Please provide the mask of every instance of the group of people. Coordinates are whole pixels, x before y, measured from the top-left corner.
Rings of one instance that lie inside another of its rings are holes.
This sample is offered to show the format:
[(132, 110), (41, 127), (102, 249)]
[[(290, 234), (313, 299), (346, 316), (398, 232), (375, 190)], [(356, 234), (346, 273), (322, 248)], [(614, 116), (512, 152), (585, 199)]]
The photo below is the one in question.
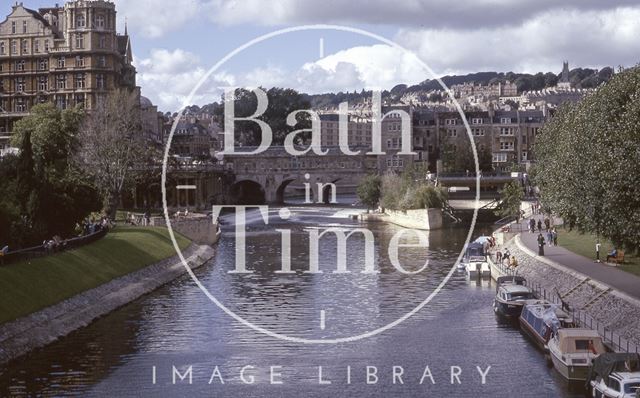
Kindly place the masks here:
[(47, 252), (56, 252), (64, 250), (66, 243), (59, 235), (55, 235), (54, 237), (49, 240), (44, 240), (42, 244), (42, 245)]
[(505, 248), (504, 252), (502, 252), (498, 249), (497, 251), (496, 249), (496, 261), (498, 264), (502, 264), (514, 269), (518, 267), (518, 262), (516, 257), (510, 253), (509, 249)]

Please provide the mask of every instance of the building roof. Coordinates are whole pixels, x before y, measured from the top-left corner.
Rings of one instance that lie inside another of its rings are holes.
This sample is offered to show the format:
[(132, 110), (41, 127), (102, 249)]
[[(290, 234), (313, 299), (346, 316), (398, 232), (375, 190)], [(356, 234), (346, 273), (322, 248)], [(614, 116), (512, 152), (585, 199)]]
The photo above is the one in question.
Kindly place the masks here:
[(148, 108), (153, 107), (153, 102), (152, 104), (151, 100), (144, 96), (140, 96), (140, 106), (143, 108)]

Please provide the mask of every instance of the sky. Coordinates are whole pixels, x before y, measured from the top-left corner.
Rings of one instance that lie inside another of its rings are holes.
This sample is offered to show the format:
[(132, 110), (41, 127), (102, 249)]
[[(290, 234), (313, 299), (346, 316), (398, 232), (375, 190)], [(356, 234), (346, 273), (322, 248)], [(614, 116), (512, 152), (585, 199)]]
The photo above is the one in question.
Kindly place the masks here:
[[(486, 71), (533, 73), (541, 71), (559, 73), (564, 59), (573, 67), (634, 66), (640, 61), (640, 1), (632, 0), (360, 0), (115, 0), (120, 32), (124, 31), (125, 17), (132, 42), (138, 82), (144, 94), (164, 111), (178, 111), (187, 103), (203, 104), (219, 100), (223, 87), (230, 86), (290, 87), (308, 93), (347, 91), (376, 88), (390, 89), (397, 84), (414, 84), (438, 76)], [(188, 97), (196, 84), (221, 59), (240, 46), (265, 34), (286, 28), (318, 24), (331, 24), (365, 30), (395, 42), (407, 51), (358, 34), (325, 29), (289, 33), (263, 41), (238, 54), (210, 75), (192, 98)], [(56, 1), (26, 0), (23, 5), (33, 9), (53, 5)]]

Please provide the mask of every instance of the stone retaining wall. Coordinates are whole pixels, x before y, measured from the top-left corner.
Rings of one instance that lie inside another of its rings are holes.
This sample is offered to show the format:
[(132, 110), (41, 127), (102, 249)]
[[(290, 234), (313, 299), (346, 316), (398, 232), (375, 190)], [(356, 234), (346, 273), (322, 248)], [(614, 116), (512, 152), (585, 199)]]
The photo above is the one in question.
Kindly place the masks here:
[(443, 221), (442, 210), (440, 209), (423, 209), (400, 211), (386, 209), (385, 214), (389, 217), (385, 220), (409, 229), (432, 230), (442, 228)]
[[(517, 257), (519, 265), (516, 273), (526, 278), (529, 284), (537, 285), (546, 290), (547, 294), (555, 295), (557, 291), (572, 308), (580, 312), (579, 318), (590, 319), (586, 326), (591, 326), (603, 334), (606, 328), (607, 338), (612, 331), (615, 343), (618, 335), (632, 344), (631, 352), (640, 347), (640, 301), (614, 290), (599, 282), (590, 279), (584, 275), (553, 262), (543, 257), (539, 257), (519, 242), (519, 236), (504, 243), (503, 248), (508, 248), (511, 254)], [(624, 350), (627, 344), (621, 344)]]
[[(150, 292), (184, 274), (187, 271), (177, 255), (121, 277), (15, 321), (0, 325), (0, 364), (5, 363), (32, 350), (46, 345), (75, 330), (86, 326), (96, 319)], [(182, 253), (192, 269), (201, 266), (214, 256), (214, 249), (208, 246), (200, 246), (193, 244)]]

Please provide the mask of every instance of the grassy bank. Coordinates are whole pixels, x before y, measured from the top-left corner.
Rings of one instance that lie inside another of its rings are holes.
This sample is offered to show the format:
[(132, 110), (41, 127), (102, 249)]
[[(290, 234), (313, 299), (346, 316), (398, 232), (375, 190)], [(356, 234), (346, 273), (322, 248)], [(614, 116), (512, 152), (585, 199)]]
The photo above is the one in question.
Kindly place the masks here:
[[(102, 239), (92, 244), (70, 251), (11, 265), (0, 267), (0, 323), (10, 321), (55, 304), (63, 300), (159, 261), (176, 254), (166, 229), (150, 227), (146, 228), (119, 226)], [(189, 240), (176, 233), (176, 239), (182, 250), (190, 245)]]
[[(558, 244), (566, 249), (583, 256), (595, 260), (595, 253), (596, 235), (584, 234), (574, 231), (569, 231), (559, 230)], [(635, 256), (630, 251), (625, 251), (625, 262), (619, 267), (623, 270), (640, 276), (640, 258)], [(603, 261), (614, 246), (610, 241), (600, 238), (601, 248), (600, 256)]]

